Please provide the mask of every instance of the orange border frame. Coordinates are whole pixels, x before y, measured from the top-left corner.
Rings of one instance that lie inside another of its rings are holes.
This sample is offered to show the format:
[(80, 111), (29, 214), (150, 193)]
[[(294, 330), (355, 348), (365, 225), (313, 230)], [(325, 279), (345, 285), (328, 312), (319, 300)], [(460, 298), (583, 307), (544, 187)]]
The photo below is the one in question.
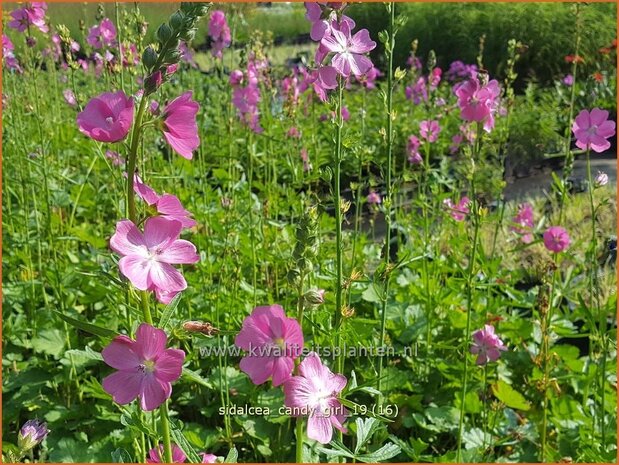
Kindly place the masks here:
[[(539, 0), (535, 1), (521, 0), (505, 0), (501, 1), (491, 0), (417, 0), (413, 1), (401, 0), (391, 0), (397, 3), (569, 3), (561, 0)], [(78, 0), (47, 0), (47, 3), (114, 3), (114, 0), (87, 0), (86, 2)], [(570, 3), (616, 3), (617, 18), (619, 18), (619, 0), (589, 0), (585, 2), (581, 0), (576, 0)], [(258, 3), (251, 0), (221, 0), (213, 3)], [(140, 3), (181, 3), (178, 1), (150, 0), (140, 0)], [(2, 145), (0, 141), (0, 187), (2, 186)], [(379, 0), (355, 0), (355, 3), (379, 3)], [(1, 121), (2, 115), (2, 104), (0, 101), (0, 140), (1, 140), (3, 132)], [(0, 0), (0, 35), (2, 32), (2, 17), (3, 11), (1, 7), (3, 2)], [(615, 464), (619, 464), (619, 433), (617, 438), (617, 459)], [(616, 365), (617, 373), (619, 373), (619, 357), (616, 357)], [(0, 71), (0, 94), (2, 91), (2, 74)], [(0, 339), (2, 336), (2, 320), (0, 317)], [(619, 199), (619, 182), (617, 182), (616, 193)], [(619, 36), (619, 22), (617, 22), (616, 37)], [(619, 414), (617, 417), (617, 431), (619, 431)], [(2, 437), (2, 425), (0, 422), (0, 441)], [(300, 3), (304, 0), (292, 0), (293, 3)], [(617, 102), (619, 108), (619, 91), (616, 96)], [(619, 321), (619, 302), (616, 315)], [(2, 414), (2, 404), (0, 401), (0, 419)], [(617, 412), (619, 412), (619, 394), (618, 396)], [(619, 221), (617, 227), (617, 236), (619, 236)], [(3, 271), (0, 269), (0, 278), (3, 278)], [(0, 385), (2, 382), (2, 373), (0, 370)], [(395, 465), (409, 465), (409, 463), (399, 463)], [(0, 203), (2, 200), (2, 190), (0, 190)], [(617, 294), (619, 294), (619, 281), (617, 284)], [(284, 0), (275, 0), (275, 3), (279, 2), (284, 3)], [(2, 212), (0, 209), (0, 221), (2, 220)], [(619, 57), (616, 63), (619, 70)], [(2, 244), (2, 236), (0, 236), (0, 247)], [(0, 356), (2, 356), (2, 348), (0, 345)], [(532, 463), (524, 463), (524, 465), (535, 465)], [(122, 1), (118, 3), (131, 3), (127, 1)], [(0, 287), (0, 297), (2, 297), (2, 290)], [(3, 254), (0, 248), (0, 259)], [(1, 458), (0, 454), (0, 463), (3, 463)], [(109, 462), (105, 464), (114, 465)], [(293, 465), (291, 462), (286, 465)], [(555, 465), (560, 465), (556, 461)], [(0, 231), (2, 227), (0, 223)]]

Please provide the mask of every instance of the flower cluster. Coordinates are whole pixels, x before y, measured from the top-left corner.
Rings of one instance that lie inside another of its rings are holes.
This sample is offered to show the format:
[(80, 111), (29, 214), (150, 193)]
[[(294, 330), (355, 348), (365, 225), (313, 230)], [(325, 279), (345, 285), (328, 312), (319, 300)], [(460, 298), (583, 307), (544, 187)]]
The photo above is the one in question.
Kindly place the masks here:
[(262, 133), (263, 129), (260, 124), (260, 118), (258, 106), (261, 98), (259, 83), (259, 78), (260, 68), (265, 67), (267, 63), (258, 62), (252, 55), (247, 64), (247, 68), (245, 74), (240, 70), (233, 71), (230, 76), (229, 82), (233, 89), (232, 103), (235, 107), (242, 122), (252, 129), (256, 133)]
[[(247, 352), (240, 362), (240, 367), (250, 378), (254, 384), (262, 384), (271, 378), (273, 386), (283, 385), (286, 406), (290, 408), (293, 416), (308, 416), (307, 436), (323, 444), (331, 442), (334, 427), (346, 433), (343, 424), (349, 413), (337, 398), (348, 382), (343, 375), (332, 373), (322, 362), (316, 353), (310, 352), (298, 366), (296, 375), (292, 374), (295, 367), (295, 361), (302, 353), (304, 341), (301, 326), (295, 319), (286, 317), (283, 307), (277, 305), (255, 307), (250, 316), (246, 317), (240, 331), (235, 340), (236, 345)], [(314, 291), (319, 301), (323, 300), (324, 291)]]
[(2, 36), (2, 55), (3, 65), (8, 69), (17, 73), (22, 73), (23, 71), (17, 59), (14, 54), (14, 46), (12, 42), (9, 37), (4, 34)]
[(29, 2), (23, 7), (15, 10), (10, 13), (12, 19), (8, 24), (9, 27), (21, 32), (28, 30), (32, 26), (38, 28), (41, 32), (45, 33), (49, 32), (49, 28), (46, 22), (46, 18), (47, 4), (44, 2)]
[(477, 75), (455, 86), (455, 93), (458, 98), (458, 102), (461, 112), (461, 116), (465, 121), (482, 123), (485, 130), (489, 133), (494, 127), (494, 116), (498, 110), (500, 90), (499, 84), (496, 80), (492, 80), (485, 84), (481, 82)]
[(115, 42), (117, 34), (116, 29), (112, 21), (108, 18), (104, 18), (99, 25), (96, 25), (90, 28), (87, 38), (87, 43), (97, 50), (115, 46)]
[(211, 53), (213, 57), (221, 59), (223, 55), (222, 53), (223, 49), (229, 47), (231, 43), (231, 32), (226, 20), (225, 13), (220, 10), (212, 11), (208, 27), (208, 34), (212, 41), (212, 46)]
[(495, 328), (491, 325), (486, 324), (483, 329), (481, 329), (473, 333), (473, 344), (470, 349), (470, 353), (477, 355), (476, 364), (479, 365), (484, 365), (489, 362), (493, 362), (499, 359), (501, 351), (506, 351), (507, 349), (501, 340), (495, 333)]

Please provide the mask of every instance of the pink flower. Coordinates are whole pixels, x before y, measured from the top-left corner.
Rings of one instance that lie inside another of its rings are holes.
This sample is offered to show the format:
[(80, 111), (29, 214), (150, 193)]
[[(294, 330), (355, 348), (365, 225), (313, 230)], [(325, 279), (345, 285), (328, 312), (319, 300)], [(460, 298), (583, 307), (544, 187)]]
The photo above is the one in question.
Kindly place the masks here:
[(193, 156), (193, 151), (199, 147), (200, 143), (196, 119), (196, 115), (199, 109), (199, 104), (192, 100), (192, 91), (188, 91), (175, 99), (164, 108), (163, 114), (165, 130), (163, 130), (164, 136), (169, 144), (178, 154), (187, 159), (191, 160)]
[(181, 222), (160, 217), (154, 217), (146, 220), (143, 235), (130, 220), (123, 220), (117, 223), (116, 231), (109, 242), (112, 250), (123, 256), (119, 262), (120, 271), (138, 290), (150, 290), (154, 287), (170, 292), (186, 290), (187, 284), (182, 274), (171, 265), (178, 264), (189, 264), (198, 262), (199, 258), (194, 245), (190, 242), (179, 238), (182, 227)]
[(407, 145), (408, 159), (410, 163), (415, 164), (422, 164), (423, 160), (420, 153), (419, 154), (420, 140), (415, 135), (411, 135), (408, 139)]
[(415, 105), (419, 105), (423, 101), (428, 101), (428, 96), (425, 78), (423, 77), (419, 77), (415, 85), (411, 87), (407, 86), (405, 90), (406, 97), (408, 100), (412, 100)]
[(550, 251), (556, 253), (562, 252), (569, 246), (571, 241), (569, 236), (567, 232), (564, 228), (557, 226), (552, 226), (545, 231), (543, 235), (543, 241), (546, 248)]
[(3, 61), (6, 67), (10, 70), (16, 71), (17, 73), (21, 73), (22, 71), (17, 59), (15, 57), (13, 52), (15, 47), (9, 37), (2, 33), (2, 53)]
[(220, 10), (212, 11), (208, 27), (209, 35), (213, 41), (211, 53), (214, 58), (222, 58), (222, 50), (230, 46), (231, 42), (231, 34), (224, 12)]
[(607, 139), (611, 137), (615, 134), (615, 121), (608, 120), (609, 112), (598, 108), (593, 108), (590, 112), (586, 110), (582, 110), (575, 119), (573, 123), (572, 130), (576, 138), (576, 146), (584, 150), (591, 149), (599, 154), (609, 149), (611, 145)]
[[(155, 448), (149, 449), (149, 458), (147, 458), (147, 463), (164, 463), (163, 457), (164, 455), (164, 448), (163, 444), (159, 444), (159, 446)], [(184, 452), (176, 445), (172, 443), (172, 459), (173, 463), (184, 463), (186, 459)]]
[(279, 386), (289, 378), (294, 368), (294, 361), (301, 353), (304, 341), (301, 327), (295, 318), (286, 318), (283, 308), (279, 305), (255, 307), (250, 316), (245, 318), (241, 330), (235, 339), (235, 345), (249, 352), (240, 362), (240, 369), (248, 375), (254, 384), (259, 385), (272, 378), (273, 386)]
[(470, 212), (469, 208), (470, 202), (468, 197), (463, 196), (456, 206), (451, 199), (445, 199), (443, 202), (444, 205), (448, 210), (453, 219), (457, 221), (463, 221)]
[(491, 80), (487, 85), (482, 86), (476, 76), (463, 83), (457, 85), (455, 91), (458, 98), (458, 104), (461, 110), (461, 117), (466, 121), (484, 122), (484, 129), (489, 132), (494, 126), (494, 114), (498, 105), (498, 97), (500, 93), (500, 89), (497, 80)]
[(111, 150), (106, 150), (105, 157), (109, 159), (111, 161), (112, 165), (117, 166), (121, 165), (125, 162), (124, 161), (120, 155), (116, 152)]
[(195, 220), (191, 218), (192, 214), (183, 207), (179, 199), (175, 196), (171, 194), (163, 194), (159, 199), (156, 204), (157, 211), (159, 215), (167, 219), (179, 221), (182, 225), (183, 228), (191, 228), (197, 224)]
[(302, 82), (300, 87), (302, 92), (311, 85), (317, 95), (322, 102), (326, 102), (327, 98), (327, 91), (337, 87), (337, 72), (333, 66), (323, 66), (309, 73), (305, 73), (305, 80)]
[(455, 154), (458, 150), (460, 146), (463, 141), (463, 137), (462, 134), (457, 134), (453, 136), (452, 137), (452, 143), (450, 146), (450, 154)]
[(607, 174), (599, 170), (594, 180), (594, 186), (599, 188), (600, 187), (607, 185), (609, 181), (609, 178)]
[[(316, 42), (320, 42), (325, 36), (329, 36), (334, 28), (338, 28), (336, 8), (326, 14), (323, 14), (324, 4), (317, 2), (304, 2), (306, 10), (306, 19), (312, 23), (310, 34), (311, 39)], [(355, 26), (355, 21), (345, 15), (341, 15), (341, 21), (347, 23), (352, 31)], [(329, 8), (333, 8), (330, 4)]]
[(144, 183), (138, 174), (134, 172), (134, 182), (133, 186), (134, 188), (134, 192), (144, 201), (150, 206), (156, 204), (160, 197), (151, 187)]
[(441, 80), (442, 73), (442, 69), (437, 67), (433, 68), (432, 72), (429, 78), (430, 88), (434, 91), (438, 86)]
[(47, 33), (50, 29), (45, 22), (45, 16), (47, 8), (47, 4), (44, 2), (33, 2), (29, 3), (26, 3), (26, 7), (12, 11), (10, 16), (14, 19), (8, 23), (8, 26), (21, 32), (24, 32), (30, 25), (35, 26), (43, 33)]
[(533, 239), (532, 231), (534, 226), (533, 207), (528, 203), (524, 203), (519, 206), (518, 213), (512, 220), (513, 225), (511, 226), (511, 230), (522, 235), (521, 240), (528, 245)]
[(425, 120), (420, 122), (420, 135), (429, 142), (435, 142), (438, 138), (438, 136), (441, 130), (440, 126), (438, 121), (434, 120), (429, 121)]
[(381, 196), (377, 193), (373, 191), (369, 193), (369, 195), (367, 197), (367, 203), (370, 204), (380, 204), (382, 201)]
[(363, 29), (359, 31), (353, 36), (351, 34), (351, 29), (347, 22), (341, 22), (341, 30), (333, 29), (331, 35), (322, 38), (321, 43), (328, 51), (335, 54), (332, 60), (332, 65), (342, 76), (347, 77), (352, 73), (358, 78), (368, 72), (373, 66), (371, 60), (363, 55), (376, 47), (376, 43), (370, 39), (369, 33), (367, 29)]
[(67, 104), (73, 108), (77, 107), (77, 103), (76, 98), (72, 90), (68, 89), (64, 89), (63, 94), (64, 98)]
[(94, 26), (89, 29), (89, 33), (87, 39), (87, 43), (96, 49), (113, 46), (116, 38), (117, 32), (113, 22), (108, 18), (104, 18), (99, 25)]
[(569, 74), (567, 74), (562, 80), (563, 84), (567, 86), (572, 86), (574, 81), (573, 75)]
[(287, 131), (287, 137), (292, 138), (300, 138), (301, 136), (301, 134), (297, 127), (293, 126)]
[(300, 154), (303, 164), (304, 171), (307, 172), (312, 170), (312, 165), (309, 159), (309, 156), (306, 148), (305, 147), (301, 149)]
[(89, 137), (100, 142), (117, 142), (124, 139), (127, 135), (132, 125), (134, 110), (134, 106), (133, 99), (125, 95), (124, 91), (119, 91), (115, 93), (104, 93), (90, 100), (82, 112), (77, 115), (77, 123), (81, 132)]
[(494, 327), (486, 324), (483, 329), (476, 331), (473, 335), (474, 342), (470, 349), (470, 352), (477, 355), (476, 364), (481, 365), (498, 360), (501, 351), (506, 351), (507, 347), (503, 343), (500, 338), (496, 335)]
[(374, 65), (359, 81), (361, 85), (368, 89), (376, 89), (376, 79), (384, 74), (377, 68)]
[(334, 427), (343, 432), (347, 432), (343, 424), (349, 413), (338, 399), (338, 394), (343, 390), (347, 383), (346, 378), (340, 374), (333, 374), (327, 367), (323, 365), (318, 355), (314, 352), (310, 352), (306, 358), (301, 362), (298, 368), (299, 376), (293, 376), (284, 383), (285, 405), (293, 410), (293, 416), (308, 416), (307, 436), (325, 445), (331, 441)]
[(165, 332), (143, 322), (137, 330), (135, 341), (124, 335), (117, 336), (110, 344), (103, 349), (102, 356), (105, 363), (118, 371), (103, 379), (102, 384), (104, 390), (112, 396), (115, 402), (121, 405), (128, 404), (139, 396), (141, 408), (146, 411), (154, 410), (170, 397), (172, 390), (171, 383), (175, 381), (181, 376), (185, 353), (178, 349), (166, 349), (167, 337)]
[(200, 455), (202, 458), (201, 464), (202, 463), (216, 463), (217, 459), (217, 457), (216, 455), (203, 452), (204, 453), (200, 453)]
[(240, 70), (235, 70), (230, 73), (229, 81), (230, 85), (234, 87), (239, 85), (242, 83), (244, 76), (242, 71)]

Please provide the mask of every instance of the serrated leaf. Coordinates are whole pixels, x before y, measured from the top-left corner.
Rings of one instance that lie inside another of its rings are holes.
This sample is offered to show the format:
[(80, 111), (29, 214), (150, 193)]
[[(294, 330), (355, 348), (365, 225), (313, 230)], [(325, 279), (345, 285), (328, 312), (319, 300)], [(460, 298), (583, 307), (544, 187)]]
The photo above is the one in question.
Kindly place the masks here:
[(113, 463), (134, 463), (134, 462), (130, 454), (124, 449), (118, 448), (111, 453)]
[(36, 352), (48, 354), (57, 357), (63, 352), (66, 341), (61, 331), (57, 329), (46, 329), (37, 333), (36, 337), (33, 338), (32, 343), (33, 348)]
[(224, 463), (237, 463), (238, 459), (238, 452), (236, 448), (237, 447), (232, 447), (229, 451), (224, 461)]
[(369, 454), (360, 455), (356, 457), (358, 461), (366, 463), (376, 463), (388, 460), (396, 456), (401, 452), (401, 448), (397, 445), (393, 443), (388, 443), (379, 449)]
[(355, 419), (356, 429), (356, 436), (357, 440), (354, 452), (356, 454), (358, 454), (362, 447), (366, 444), (373, 434), (381, 425), (379, 421), (373, 418), (368, 418), (364, 419), (360, 418)]

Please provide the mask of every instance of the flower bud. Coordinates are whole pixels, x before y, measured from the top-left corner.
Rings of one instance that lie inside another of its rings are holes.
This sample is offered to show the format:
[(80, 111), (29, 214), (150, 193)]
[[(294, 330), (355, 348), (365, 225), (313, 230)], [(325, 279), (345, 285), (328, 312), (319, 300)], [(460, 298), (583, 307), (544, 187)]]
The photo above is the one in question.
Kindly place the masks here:
[(316, 288), (308, 290), (304, 295), (303, 298), (306, 304), (313, 305), (311, 306), (316, 306), (324, 303), (324, 299), (325, 291), (324, 289), (319, 289)]
[(182, 11), (177, 11), (170, 17), (169, 24), (172, 29), (177, 30), (181, 28), (183, 24), (184, 15)]
[(148, 69), (152, 68), (155, 64), (158, 58), (157, 54), (154, 49), (150, 46), (148, 46), (144, 51), (143, 53), (142, 60), (147, 69)]
[(599, 171), (598, 172), (594, 180), (594, 186), (597, 187), (601, 187), (607, 185), (609, 181), (609, 178), (607, 174), (603, 172)]
[(21, 451), (25, 452), (30, 450), (43, 441), (49, 432), (46, 423), (35, 419), (36, 420), (29, 420), (23, 425), (18, 434), (18, 446)]
[(163, 23), (159, 27), (156, 34), (157, 34), (157, 39), (162, 43), (164, 43), (168, 41), (171, 37), (173, 33), (172, 29), (167, 24)]

